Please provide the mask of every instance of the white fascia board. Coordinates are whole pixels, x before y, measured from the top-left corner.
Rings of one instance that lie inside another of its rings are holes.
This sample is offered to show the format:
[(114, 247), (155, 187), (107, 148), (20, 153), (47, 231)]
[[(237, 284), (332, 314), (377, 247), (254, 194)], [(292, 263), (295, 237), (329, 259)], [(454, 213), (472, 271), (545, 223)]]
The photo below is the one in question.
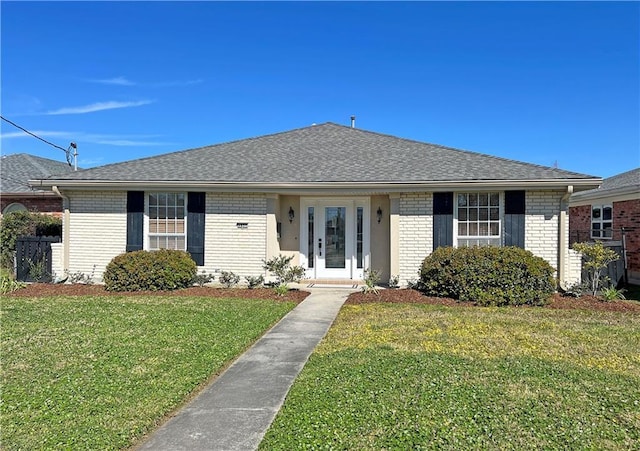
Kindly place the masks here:
[(603, 191), (597, 190), (575, 194), (570, 199), (570, 204), (569, 202), (570, 207), (597, 204), (610, 204), (614, 202), (618, 202), (630, 200), (640, 199), (640, 188), (637, 186), (627, 186), (616, 189), (612, 189)]
[(564, 189), (568, 186), (572, 186), (576, 189), (582, 190), (595, 188), (600, 185), (602, 179), (567, 179), (545, 180), (469, 180), (445, 181), (389, 182), (378, 183), (374, 182), (303, 182), (281, 183), (246, 182), (171, 181), (68, 180), (48, 180), (29, 180), (30, 186), (41, 189), (49, 189), (53, 186), (57, 186), (61, 189), (88, 189), (92, 190), (105, 189), (121, 190), (166, 189), (182, 189), (208, 191), (213, 190), (223, 192), (257, 192), (280, 193), (334, 193), (342, 191), (350, 193), (392, 192), (426, 192), (460, 190), (548, 189)]

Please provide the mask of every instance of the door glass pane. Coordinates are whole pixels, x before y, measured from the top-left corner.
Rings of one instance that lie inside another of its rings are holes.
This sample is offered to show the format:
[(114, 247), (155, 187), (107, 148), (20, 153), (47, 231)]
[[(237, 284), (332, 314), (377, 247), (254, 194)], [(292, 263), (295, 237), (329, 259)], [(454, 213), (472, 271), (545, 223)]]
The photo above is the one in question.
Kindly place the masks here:
[(357, 223), (356, 227), (357, 233), (356, 241), (357, 261), (357, 269), (363, 268), (363, 207), (357, 207)]
[(308, 268), (314, 268), (315, 255), (314, 254), (314, 207), (308, 207), (308, 256), (307, 254), (308, 262)]
[(346, 252), (345, 245), (345, 223), (346, 207), (325, 207), (325, 268), (345, 268), (345, 256)]

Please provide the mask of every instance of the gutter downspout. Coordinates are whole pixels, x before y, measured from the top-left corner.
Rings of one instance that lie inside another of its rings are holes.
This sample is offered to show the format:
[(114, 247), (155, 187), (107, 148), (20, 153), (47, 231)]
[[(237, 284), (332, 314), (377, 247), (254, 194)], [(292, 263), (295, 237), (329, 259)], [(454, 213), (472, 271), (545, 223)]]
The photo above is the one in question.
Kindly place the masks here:
[(69, 240), (70, 232), (69, 227), (70, 221), (69, 198), (60, 192), (57, 186), (52, 186), (52, 191), (57, 195), (62, 198), (63, 204), (63, 227), (62, 225), (63, 233), (62, 241), (63, 247), (63, 259), (62, 263), (63, 269), (64, 274), (68, 274), (69, 270)]
[(567, 289), (565, 282), (568, 244), (568, 226), (567, 222), (568, 204), (569, 199), (573, 193), (573, 186), (569, 185), (566, 192), (561, 199), (560, 204), (559, 229), (559, 252), (558, 275), (558, 283), (559, 287), (562, 291), (566, 291)]

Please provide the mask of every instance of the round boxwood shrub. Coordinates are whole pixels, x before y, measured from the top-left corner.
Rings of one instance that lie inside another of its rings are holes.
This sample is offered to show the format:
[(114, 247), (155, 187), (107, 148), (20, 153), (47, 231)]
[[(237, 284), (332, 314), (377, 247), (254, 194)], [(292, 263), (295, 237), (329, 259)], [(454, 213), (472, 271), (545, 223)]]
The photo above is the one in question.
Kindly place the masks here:
[(157, 251), (138, 251), (121, 254), (113, 258), (107, 266), (103, 276), (106, 289), (110, 291), (143, 291), (174, 290), (191, 286), (197, 271), (196, 265), (187, 252), (183, 251), (162, 249)]
[(423, 261), (420, 273), (421, 288), (427, 295), (452, 298), (462, 301), (471, 301), (483, 306), (520, 305), (524, 304), (535, 305), (543, 305), (549, 300), (555, 290), (554, 270), (547, 261), (534, 255), (529, 251), (516, 247), (487, 247), (441, 247), (437, 249)]

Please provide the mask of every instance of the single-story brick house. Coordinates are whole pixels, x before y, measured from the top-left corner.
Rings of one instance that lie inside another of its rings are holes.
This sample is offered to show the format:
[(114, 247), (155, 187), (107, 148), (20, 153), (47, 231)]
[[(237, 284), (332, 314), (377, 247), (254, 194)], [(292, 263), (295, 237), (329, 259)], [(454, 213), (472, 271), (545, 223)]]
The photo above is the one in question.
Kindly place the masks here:
[(73, 170), (67, 163), (40, 157), (24, 153), (5, 155), (0, 158), (0, 216), (13, 211), (30, 211), (53, 215), (58, 217), (62, 217), (62, 199), (54, 193), (49, 190), (34, 189), (29, 184), (29, 180), (48, 177), (55, 174), (69, 173)]
[(599, 188), (576, 193), (570, 197), (570, 243), (596, 240), (600, 240), (613, 246), (624, 246), (626, 257), (626, 264), (628, 280), (632, 283), (640, 284), (640, 167), (603, 180), (602, 184)]
[(243, 276), (264, 274), (263, 260), (281, 254), (294, 256), (294, 263), (304, 266), (308, 279), (358, 280), (367, 268), (381, 270), (383, 281), (398, 274), (402, 285), (416, 278), (421, 261), (439, 245), (516, 245), (532, 251), (556, 268), (560, 280), (575, 280), (579, 275), (579, 261), (569, 250), (568, 199), (573, 192), (599, 187), (601, 178), (401, 138), (329, 123), (294, 130), (99, 167), (32, 182), (35, 187), (54, 191), (64, 200), (63, 243), (54, 249), (55, 270), (91, 273), (94, 267), (98, 280), (108, 262), (119, 253), (140, 249), (176, 248), (190, 251), (201, 272), (231, 271)]

